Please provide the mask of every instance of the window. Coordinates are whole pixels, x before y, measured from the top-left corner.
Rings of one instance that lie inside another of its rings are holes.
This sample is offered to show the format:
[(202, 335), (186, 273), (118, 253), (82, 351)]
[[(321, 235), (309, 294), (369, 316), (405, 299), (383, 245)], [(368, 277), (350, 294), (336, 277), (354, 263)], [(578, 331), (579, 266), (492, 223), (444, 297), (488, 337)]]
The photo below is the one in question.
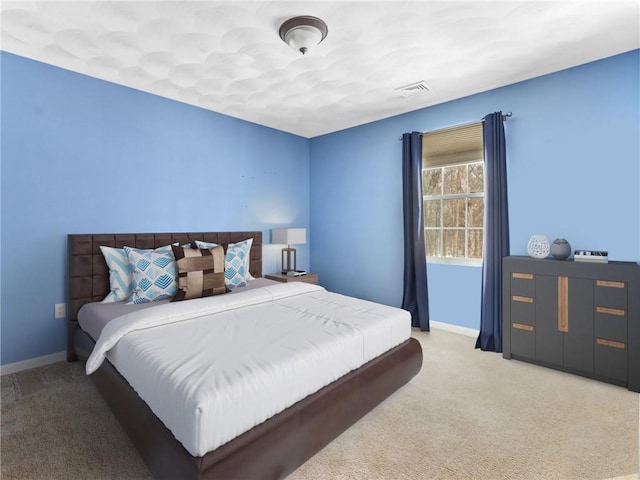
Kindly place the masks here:
[(425, 249), (428, 260), (434, 262), (479, 265), (482, 259), (484, 224), (484, 170), (482, 136), (482, 123), (431, 132), (423, 134), (423, 189), (425, 240)]

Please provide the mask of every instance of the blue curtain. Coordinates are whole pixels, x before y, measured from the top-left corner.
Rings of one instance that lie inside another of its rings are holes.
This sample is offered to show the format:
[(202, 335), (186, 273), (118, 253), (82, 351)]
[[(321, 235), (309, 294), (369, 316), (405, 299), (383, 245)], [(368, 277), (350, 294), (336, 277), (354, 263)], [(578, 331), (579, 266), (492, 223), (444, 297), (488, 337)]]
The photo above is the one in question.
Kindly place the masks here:
[(402, 308), (410, 312), (413, 327), (418, 327), (423, 331), (429, 331), (429, 317), (425, 247), (423, 209), (422, 174), (422, 140), (420, 132), (403, 133), (403, 208), (404, 230), (404, 282)]
[(480, 332), (475, 347), (487, 351), (502, 352), (502, 258), (509, 255), (509, 234), (505, 137), (502, 112), (496, 112), (486, 116), (483, 123), (485, 179), (485, 211), (484, 245), (482, 275), (483, 279)]

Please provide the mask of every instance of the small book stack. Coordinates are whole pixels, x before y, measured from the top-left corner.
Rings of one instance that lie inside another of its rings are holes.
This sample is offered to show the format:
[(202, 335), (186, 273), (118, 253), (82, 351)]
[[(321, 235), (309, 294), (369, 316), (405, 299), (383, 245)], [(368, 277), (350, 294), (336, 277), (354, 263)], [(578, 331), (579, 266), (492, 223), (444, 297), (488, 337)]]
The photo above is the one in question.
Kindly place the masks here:
[(608, 251), (577, 250), (574, 253), (574, 261), (583, 262), (608, 263)]
[(285, 274), (290, 277), (292, 277), (303, 276), (307, 274), (307, 272), (302, 270), (294, 270), (290, 271), (283, 271), (283, 274)]

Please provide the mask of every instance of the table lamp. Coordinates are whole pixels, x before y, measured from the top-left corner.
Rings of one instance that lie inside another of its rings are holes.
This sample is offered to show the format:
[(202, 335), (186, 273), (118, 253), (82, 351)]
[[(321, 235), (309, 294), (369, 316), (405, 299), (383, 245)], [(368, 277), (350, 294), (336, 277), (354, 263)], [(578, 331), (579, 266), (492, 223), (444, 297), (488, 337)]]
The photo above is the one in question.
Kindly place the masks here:
[(291, 247), (292, 244), (306, 244), (306, 228), (284, 228), (282, 229), (272, 229), (272, 244), (285, 244), (288, 246), (282, 249), (282, 273), (287, 274), (290, 272), (294, 272), (297, 270), (296, 255), (296, 249)]

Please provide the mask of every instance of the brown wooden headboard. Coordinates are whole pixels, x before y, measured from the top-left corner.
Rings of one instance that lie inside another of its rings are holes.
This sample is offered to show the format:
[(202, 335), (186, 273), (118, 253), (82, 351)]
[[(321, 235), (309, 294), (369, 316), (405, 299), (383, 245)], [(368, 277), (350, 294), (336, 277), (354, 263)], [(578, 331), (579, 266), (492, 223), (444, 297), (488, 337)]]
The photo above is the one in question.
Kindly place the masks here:
[(197, 240), (221, 244), (226, 249), (228, 244), (254, 238), (250, 254), (250, 273), (257, 278), (262, 277), (262, 232), (202, 232), (196, 233), (88, 234), (68, 234), (68, 273), (69, 277), (68, 296), (68, 361), (77, 360), (73, 351), (73, 333), (77, 327), (77, 315), (80, 307), (86, 303), (100, 301), (109, 293), (109, 270), (99, 247), (104, 246), (119, 248), (126, 246), (137, 248), (151, 249), (177, 242), (182, 245)]

